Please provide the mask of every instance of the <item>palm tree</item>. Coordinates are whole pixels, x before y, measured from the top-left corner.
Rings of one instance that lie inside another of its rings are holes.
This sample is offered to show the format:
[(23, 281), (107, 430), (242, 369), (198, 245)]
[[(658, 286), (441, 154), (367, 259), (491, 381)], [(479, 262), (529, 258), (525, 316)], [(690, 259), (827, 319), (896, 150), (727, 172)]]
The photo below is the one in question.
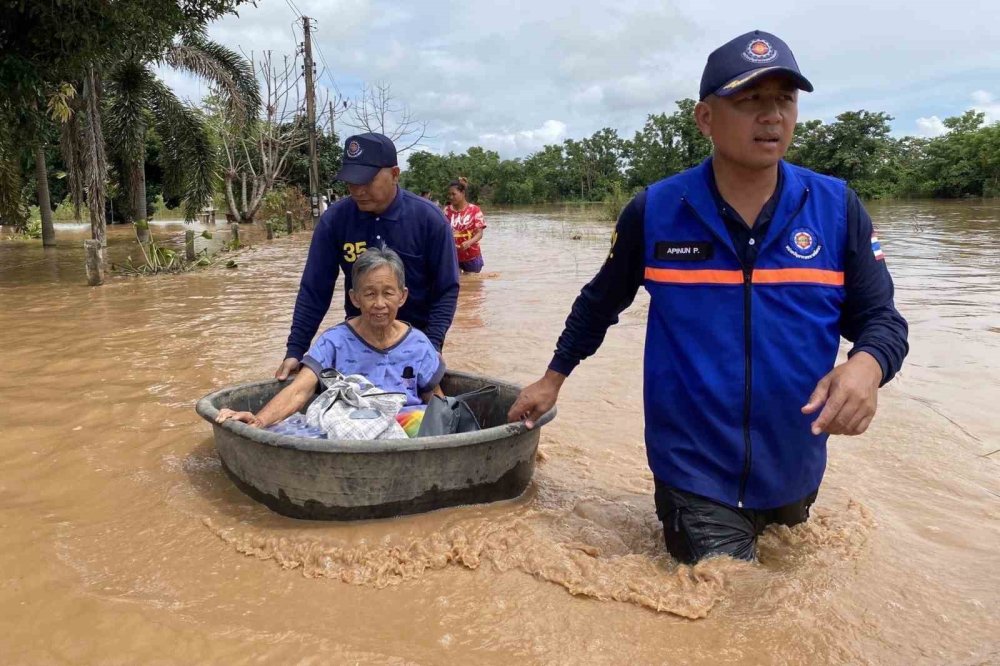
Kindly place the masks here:
[(172, 44), (154, 61), (143, 61), (137, 58), (124, 57), (109, 69), (107, 79), (107, 98), (105, 107), (110, 145), (125, 166), (121, 179), (129, 195), (131, 214), (141, 238), (148, 234), (144, 164), (146, 131), (152, 125), (163, 140), (162, 164), (168, 189), (184, 197), (186, 219), (193, 219), (197, 212), (212, 196), (215, 176), (215, 150), (200, 112), (182, 103), (169, 87), (157, 78), (152, 69), (153, 64), (161, 64), (192, 73), (209, 81), (233, 116), (245, 122), (255, 117), (260, 107), (260, 91), (251, 66), (244, 58), (223, 46), (208, 40), (202, 32), (183, 36)]

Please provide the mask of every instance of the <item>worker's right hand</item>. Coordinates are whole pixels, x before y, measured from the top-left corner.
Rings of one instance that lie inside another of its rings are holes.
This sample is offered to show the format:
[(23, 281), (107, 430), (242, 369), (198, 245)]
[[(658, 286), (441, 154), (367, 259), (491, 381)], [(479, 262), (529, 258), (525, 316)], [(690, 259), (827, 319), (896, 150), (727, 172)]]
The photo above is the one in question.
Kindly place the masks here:
[(290, 374), (296, 373), (301, 365), (299, 360), (289, 357), (284, 360), (276, 371), (274, 377), (279, 380), (286, 380)]
[(556, 404), (561, 386), (566, 376), (549, 369), (542, 378), (522, 390), (515, 402), (508, 412), (508, 421), (512, 423), (522, 421), (529, 430), (534, 427), (536, 421)]

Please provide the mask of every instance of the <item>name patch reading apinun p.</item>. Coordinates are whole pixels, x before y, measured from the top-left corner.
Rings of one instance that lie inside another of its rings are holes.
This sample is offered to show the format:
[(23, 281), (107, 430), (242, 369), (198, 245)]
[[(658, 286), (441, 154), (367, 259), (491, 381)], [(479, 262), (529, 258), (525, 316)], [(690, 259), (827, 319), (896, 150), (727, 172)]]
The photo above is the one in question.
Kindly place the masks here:
[(712, 242), (702, 241), (684, 241), (674, 242), (660, 241), (655, 244), (655, 260), (693, 261), (704, 261), (712, 258), (714, 249)]

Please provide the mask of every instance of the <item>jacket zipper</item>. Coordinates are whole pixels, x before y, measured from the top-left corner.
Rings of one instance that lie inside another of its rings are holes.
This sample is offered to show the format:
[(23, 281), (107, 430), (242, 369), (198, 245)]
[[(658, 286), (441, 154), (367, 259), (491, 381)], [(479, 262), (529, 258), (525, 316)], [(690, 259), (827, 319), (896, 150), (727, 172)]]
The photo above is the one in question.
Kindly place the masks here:
[(752, 344), (751, 329), (752, 281), (753, 267), (748, 268), (743, 265), (744, 305), (744, 344), (745, 348), (744, 361), (745, 380), (744, 386), (743, 430), (745, 447), (744, 466), (739, 488), (737, 507), (743, 509), (743, 502), (752, 464), (752, 445), (750, 435), (750, 414), (752, 391)]
[[(741, 478), (737, 503), (737, 508), (743, 508), (746, 488), (752, 467), (752, 444), (750, 435), (752, 394), (752, 338), (751, 331), (752, 285), (753, 265), (749, 268), (743, 265), (744, 287), (744, 313), (745, 375), (744, 408), (743, 428), (745, 448), (744, 464), (743, 473)], [(789, 219), (788, 224), (792, 222), (802, 210), (809, 195), (809, 189), (805, 188), (801, 201)]]
[[(737, 259), (741, 264), (743, 276), (744, 308), (744, 370), (745, 374), (744, 391), (743, 430), (745, 451), (743, 471), (741, 476), (737, 501), (737, 508), (743, 508), (745, 493), (752, 466), (752, 444), (750, 434), (750, 422), (752, 398), (752, 331), (751, 324), (752, 288), (753, 266), (749, 267), (745, 266), (737, 252)], [(805, 188), (802, 198), (798, 206), (790, 217), (788, 223), (792, 222), (803, 209), (809, 194), (809, 188)], [(685, 196), (682, 200), (702, 223), (712, 229), (705, 221), (695, 207)]]

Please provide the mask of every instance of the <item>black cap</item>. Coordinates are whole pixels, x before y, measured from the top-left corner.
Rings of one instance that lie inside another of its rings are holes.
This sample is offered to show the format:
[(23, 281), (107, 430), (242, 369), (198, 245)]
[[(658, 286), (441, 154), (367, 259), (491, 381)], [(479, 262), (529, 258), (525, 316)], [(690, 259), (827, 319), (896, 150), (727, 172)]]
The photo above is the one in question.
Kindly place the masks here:
[(793, 79), (799, 89), (809, 92), (813, 92), (813, 86), (800, 72), (792, 51), (782, 40), (772, 34), (758, 30), (741, 35), (713, 51), (709, 56), (701, 79), (700, 92), (701, 101), (711, 94), (719, 96), (731, 95), (758, 80), (760, 76), (773, 73), (786, 73)]
[(392, 141), (385, 135), (374, 133), (368, 133), (348, 137), (345, 142), (342, 167), (335, 178), (354, 185), (363, 185), (369, 183), (382, 168), (397, 166), (397, 158), (396, 149)]

